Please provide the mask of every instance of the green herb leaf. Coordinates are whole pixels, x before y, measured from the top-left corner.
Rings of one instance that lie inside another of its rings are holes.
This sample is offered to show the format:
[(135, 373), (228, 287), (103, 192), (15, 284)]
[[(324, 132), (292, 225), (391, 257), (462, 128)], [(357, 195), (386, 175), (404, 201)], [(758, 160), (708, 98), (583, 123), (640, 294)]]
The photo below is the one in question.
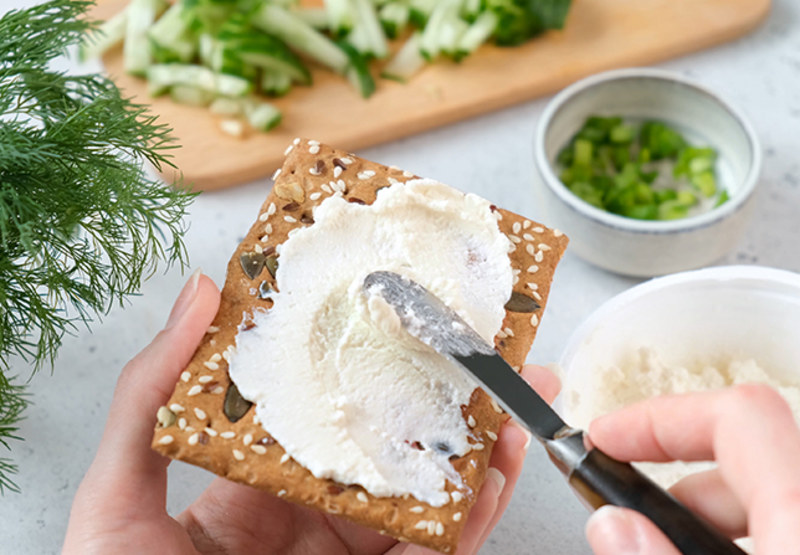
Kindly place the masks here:
[[(29, 9), (8, 12), (0, 20), (0, 305), (0, 443), (7, 447), (26, 403), (23, 391), (6, 376), (13, 359), (20, 358), (36, 370), (52, 362), (65, 334), (101, 315), (140, 289), (143, 280), (154, 272), (160, 263), (186, 265), (183, 217), (193, 196), (178, 185), (172, 189), (149, 177), (144, 167), (145, 160), (158, 169), (170, 164), (167, 151), (175, 146), (166, 126), (157, 122), (145, 107), (127, 100), (108, 78), (98, 75), (69, 75), (50, 69), (50, 61), (81, 41), (92, 25), (83, 15), (90, 3), (82, 0), (52, 0)], [(8, 477), (15, 467), (6, 460), (0, 460), (0, 491), (16, 489)]]

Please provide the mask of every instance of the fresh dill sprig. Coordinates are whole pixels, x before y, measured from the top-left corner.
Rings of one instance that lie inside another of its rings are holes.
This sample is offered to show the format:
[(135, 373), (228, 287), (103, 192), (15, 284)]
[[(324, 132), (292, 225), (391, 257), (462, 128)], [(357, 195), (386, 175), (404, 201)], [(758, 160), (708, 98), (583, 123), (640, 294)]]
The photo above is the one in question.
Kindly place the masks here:
[[(8, 377), (12, 360), (20, 359), (32, 365), (33, 371), (52, 363), (63, 338), (139, 290), (143, 281), (161, 264), (186, 266), (184, 215), (193, 195), (177, 184), (169, 187), (147, 176), (144, 161), (159, 169), (170, 164), (167, 151), (175, 146), (167, 126), (158, 122), (145, 108), (124, 97), (110, 79), (101, 75), (71, 75), (50, 69), (50, 61), (81, 41), (93, 26), (84, 15), (90, 3), (83, 0), (52, 0), (32, 8), (7, 12), (0, 21), (0, 444), (9, 449), (8, 439), (18, 439), (16, 425), (27, 403), (25, 392)], [(17, 489), (9, 477), (16, 469), (8, 459), (0, 459), (0, 492)]]

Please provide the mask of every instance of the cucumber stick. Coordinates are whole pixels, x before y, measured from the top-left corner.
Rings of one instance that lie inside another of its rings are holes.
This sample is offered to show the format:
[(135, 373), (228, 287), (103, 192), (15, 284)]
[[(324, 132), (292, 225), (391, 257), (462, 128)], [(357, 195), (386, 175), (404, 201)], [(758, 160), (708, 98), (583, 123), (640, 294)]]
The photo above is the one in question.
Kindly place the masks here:
[(340, 74), (345, 74), (349, 65), (348, 57), (335, 43), (290, 12), (278, 6), (270, 4), (264, 4), (261, 9), (253, 14), (251, 22), (254, 26), (281, 39), (291, 48), (313, 59)]
[(152, 62), (151, 47), (148, 36), (148, 32), (161, 11), (166, 7), (164, 0), (132, 0), (127, 9), (125, 40), (123, 51), (123, 65), (126, 72), (135, 75), (144, 76)]
[(176, 85), (185, 85), (192, 86), (216, 95), (231, 97), (244, 97), (252, 91), (252, 84), (247, 80), (240, 77), (214, 72), (205, 66), (186, 64), (157, 64), (151, 66), (146, 70), (150, 95), (156, 96), (164, 93)]

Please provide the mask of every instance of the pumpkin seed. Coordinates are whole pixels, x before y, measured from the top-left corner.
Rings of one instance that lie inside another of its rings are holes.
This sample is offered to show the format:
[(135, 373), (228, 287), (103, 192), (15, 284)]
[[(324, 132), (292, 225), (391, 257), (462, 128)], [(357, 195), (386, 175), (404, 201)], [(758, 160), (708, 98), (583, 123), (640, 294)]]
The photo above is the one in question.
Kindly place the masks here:
[(265, 264), (271, 276), (275, 279), (278, 266), (278, 260), (277, 256), (270, 256), (265, 259)]
[(240, 264), (245, 274), (251, 279), (255, 279), (260, 274), (264, 267), (267, 258), (263, 253), (251, 252), (244, 252), (240, 257)]
[(532, 298), (517, 292), (512, 292), (510, 299), (505, 305), (505, 309), (511, 312), (524, 313), (531, 313), (539, 309), (540, 305)]
[(241, 395), (237, 387), (234, 383), (231, 383), (226, 393), (223, 408), (223, 412), (230, 422), (235, 423), (245, 415), (252, 405), (252, 403), (244, 399)]

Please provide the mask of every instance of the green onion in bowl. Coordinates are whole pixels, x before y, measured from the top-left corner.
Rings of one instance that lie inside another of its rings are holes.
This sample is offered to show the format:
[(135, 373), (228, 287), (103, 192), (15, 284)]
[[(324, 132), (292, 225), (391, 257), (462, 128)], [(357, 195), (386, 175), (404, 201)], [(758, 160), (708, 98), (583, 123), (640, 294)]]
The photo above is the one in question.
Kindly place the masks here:
[(729, 198), (727, 192), (717, 185), (715, 168), (718, 153), (711, 147), (690, 145), (678, 131), (661, 121), (651, 120), (636, 122), (617, 116), (606, 117), (593, 115), (587, 118), (584, 124), (557, 156), (561, 180), (571, 192), (586, 202), (608, 212), (631, 218), (646, 220), (674, 220), (706, 211), (723, 203)]

